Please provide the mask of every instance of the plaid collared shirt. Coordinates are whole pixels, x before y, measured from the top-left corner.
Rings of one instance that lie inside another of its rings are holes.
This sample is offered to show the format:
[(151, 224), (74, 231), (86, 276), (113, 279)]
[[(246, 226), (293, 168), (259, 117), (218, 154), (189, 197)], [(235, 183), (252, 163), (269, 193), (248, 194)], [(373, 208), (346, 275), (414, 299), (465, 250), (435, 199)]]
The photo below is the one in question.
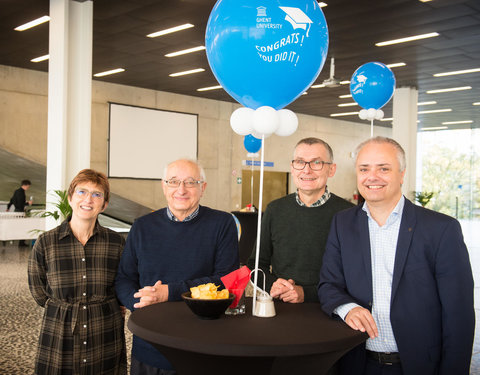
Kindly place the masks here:
[[(318, 207), (326, 203), (330, 197), (331, 195), (327, 187), (325, 187), (325, 191), (323, 195), (315, 202), (310, 206), (308, 206), (309, 207)], [(306, 204), (301, 201), (297, 190), (295, 193), (295, 196), (297, 204), (303, 207), (307, 207)]]
[(60, 226), (40, 235), (33, 248), (29, 259), (28, 270), (28, 277), (31, 294), (37, 303), (44, 308), (44, 318), (35, 363), (35, 374), (60, 374), (64, 373), (81, 374), (126, 374), (126, 353), (124, 337), (124, 321), (114, 291), (115, 276), (125, 241), (121, 235), (96, 223), (93, 234), (83, 246), (74, 235), (67, 219)]
[[(198, 214), (199, 212), (199, 205), (194, 212), (185, 218), (182, 222), (187, 222), (194, 219)], [(168, 216), (170, 220), (178, 222), (180, 222), (181, 221), (177, 218), (175, 216), (171, 211), (167, 205), (167, 209), (166, 211)]]

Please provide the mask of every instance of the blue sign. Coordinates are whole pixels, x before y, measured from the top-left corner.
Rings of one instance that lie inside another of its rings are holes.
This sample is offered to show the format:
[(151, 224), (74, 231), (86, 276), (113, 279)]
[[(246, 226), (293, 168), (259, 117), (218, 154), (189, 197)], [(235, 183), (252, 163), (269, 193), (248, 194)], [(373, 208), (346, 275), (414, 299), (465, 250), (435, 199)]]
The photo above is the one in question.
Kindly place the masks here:
[[(274, 166), (274, 162), (265, 162), (264, 160), (264, 167), (272, 167)], [(250, 160), (245, 160), (243, 165), (252, 166), (252, 161)], [(261, 162), (259, 161), (253, 161), (253, 166), (261, 166)]]

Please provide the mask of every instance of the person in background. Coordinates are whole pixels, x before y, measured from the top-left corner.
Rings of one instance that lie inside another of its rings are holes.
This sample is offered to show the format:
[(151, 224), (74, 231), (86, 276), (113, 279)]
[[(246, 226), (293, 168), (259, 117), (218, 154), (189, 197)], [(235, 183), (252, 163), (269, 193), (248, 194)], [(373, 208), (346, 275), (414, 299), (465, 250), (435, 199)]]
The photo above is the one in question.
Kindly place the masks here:
[[(200, 284), (211, 283), (222, 286), (221, 277), (239, 268), (239, 258), (238, 241), (236, 225), (231, 214), (206, 207), (198, 204), (206, 188), (206, 181), (204, 169), (196, 161), (181, 159), (171, 163), (164, 169), (163, 190), (168, 206), (137, 219), (131, 228), (120, 263), (116, 281), (116, 290), (120, 300), (131, 311), (151, 304), (181, 300), (181, 294)], [(165, 357), (151, 345), (135, 335), (133, 341), (131, 363), (131, 375), (161, 375), (175, 374), (175, 370)]]
[(32, 200), (26, 201), (26, 191), (30, 188), (31, 184), (30, 180), (25, 179), (21, 181), (21, 186), (15, 190), (7, 206), (7, 210), (8, 212), (13, 204), (15, 212), (25, 212), (25, 207), (28, 205), (32, 205)]
[(44, 308), (44, 312), (37, 353), (35, 360), (35, 374), (63, 375), (68, 374), (123, 375), (127, 373), (124, 328), (124, 315), (116, 297), (114, 289), (115, 276), (125, 241), (121, 235), (109, 229), (102, 227), (98, 222), (98, 216), (108, 205), (110, 193), (108, 180), (105, 175), (90, 169), (83, 169), (72, 181), (68, 190), (68, 201), (74, 213), (56, 228), (40, 235), (33, 248), (28, 262), (28, 280), (31, 293), (36, 302)]
[(367, 341), (350, 352), (340, 361), (340, 374), (431, 375), (447, 374), (468, 375), (474, 338), (475, 316), (473, 301), (473, 280), (469, 257), (459, 222), (453, 218), (415, 205), (401, 194), (406, 165), (404, 149), (391, 138), (377, 137), (364, 142), (357, 147), (356, 167), (358, 191), (366, 199), (364, 204), (337, 214), (333, 220), (321, 271), (318, 293), (322, 308), (328, 315), (338, 315), (353, 329), (368, 333)]
[[(262, 219), (259, 261), (259, 266), (266, 274), (266, 288), (270, 293), (272, 297), (291, 303), (318, 302), (317, 289), (320, 268), (331, 221), (335, 213), (353, 206), (354, 205), (330, 192), (327, 187), (327, 180), (335, 175), (336, 165), (333, 161), (333, 153), (331, 147), (321, 139), (315, 138), (306, 138), (299, 141), (296, 146), (291, 164), (291, 173), (295, 184), (297, 188), (296, 192), (271, 202), (267, 207)], [(255, 251), (253, 251), (247, 264), (252, 270), (255, 266)]]

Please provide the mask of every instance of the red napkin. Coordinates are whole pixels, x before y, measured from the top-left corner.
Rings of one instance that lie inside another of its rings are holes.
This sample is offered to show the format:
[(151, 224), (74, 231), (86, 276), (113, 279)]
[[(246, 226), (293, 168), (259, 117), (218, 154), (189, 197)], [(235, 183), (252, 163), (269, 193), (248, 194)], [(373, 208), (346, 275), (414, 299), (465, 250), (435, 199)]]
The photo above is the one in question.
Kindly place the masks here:
[(231, 293), (235, 294), (235, 298), (230, 307), (232, 308), (236, 307), (250, 279), (250, 269), (246, 266), (242, 266), (242, 267), (220, 278), (221, 279), (226, 289), (228, 289)]

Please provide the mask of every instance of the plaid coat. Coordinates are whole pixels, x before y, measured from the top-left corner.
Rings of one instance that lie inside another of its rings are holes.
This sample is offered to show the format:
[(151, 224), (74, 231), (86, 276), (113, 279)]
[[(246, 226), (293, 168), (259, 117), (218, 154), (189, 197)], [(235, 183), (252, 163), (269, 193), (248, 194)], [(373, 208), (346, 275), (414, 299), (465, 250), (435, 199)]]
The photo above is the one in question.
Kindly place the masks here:
[(84, 247), (76, 238), (70, 228), (69, 221), (65, 220), (60, 226), (39, 236), (32, 250), (28, 265), (28, 277), (31, 294), (37, 303), (45, 308), (35, 363), (35, 374), (47, 375), (68, 374), (77, 375), (126, 374), (126, 353), (124, 333), (124, 321), (114, 291), (114, 281), (124, 244), (124, 240), (122, 236), (96, 223), (93, 234)]

